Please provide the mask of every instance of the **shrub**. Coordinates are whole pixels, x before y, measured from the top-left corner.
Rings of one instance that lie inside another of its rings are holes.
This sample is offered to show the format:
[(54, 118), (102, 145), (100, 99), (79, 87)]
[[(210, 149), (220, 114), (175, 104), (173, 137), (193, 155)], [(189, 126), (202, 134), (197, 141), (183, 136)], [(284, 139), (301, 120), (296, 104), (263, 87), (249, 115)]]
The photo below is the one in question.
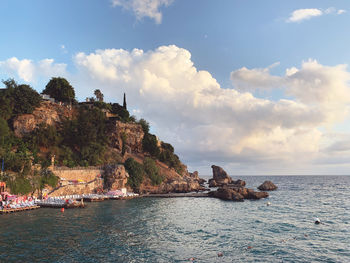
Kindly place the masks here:
[(55, 127), (56, 126), (53, 126), (41, 124), (31, 135), (32, 139), (36, 145), (47, 148), (58, 145), (60, 143), (61, 139)]
[(171, 151), (172, 150), (166, 149), (168, 150), (163, 150), (160, 154), (159, 159), (160, 161), (165, 163), (166, 164), (170, 167), (175, 169), (176, 172), (181, 175), (183, 172), (183, 167), (178, 156)]
[(158, 158), (160, 153), (160, 150), (157, 144), (158, 142), (156, 136), (148, 133), (144, 135), (142, 143), (144, 151), (149, 153), (153, 156)]
[(13, 194), (27, 194), (31, 192), (32, 191), (32, 187), (30, 183), (29, 179), (28, 179), (22, 175), (19, 175), (14, 178), (10, 178), (7, 180), (7, 184)]
[(112, 109), (112, 108), (111, 104), (106, 103), (102, 101), (95, 101), (94, 104), (94, 106), (100, 109), (105, 109), (111, 111)]
[(171, 144), (162, 142), (161, 145), (162, 149), (166, 150), (172, 153), (174, 153), (174, 149), (172, 145)]
[(155, 161), (152, 159), (147, 157), (147, 158), (144, 159), (143, 164), (145, 172), (148, 176), (150, 179), (152, 183), (152, 185), (158, 185), (162, 183), (163, 179), (163, 178), (160, 174), (159, 168), (156, 165)]
[(130, 115), (128, 111), (119, 104), (117, 103), (113, 103), (112, 106), (112, 113), (117, 114), (119, 116), (120, 120), (124, 122), (128, 122), (129, 120)]
[(57, 186), (59, 179), (58, 177), (53, 174), (53, 172), (47, 169), (43, 169), (41, 172), (41, 176), (40, 187), (42, 189), (46, 186), (44, 185), (48, 185), (54, 188), (55, 187)]
[(143, 166), (137, 162), (132, 158), (128, 158), (125, 162), (124, 165), (128, 173), (129, 173), (128, 184), (134, 191), (138, 191), (139, 187), (141, 184), (143, 180), (143, 176), (144, 172)]
[(148, 122), (146, 120), (142, 119), (141, 118), (138, 122), (138, 125), (139, 123), (142, 127), (144, 133), (147, 134), (149, 133), (150, 126)]
[(5, 144), (5, 140), (10, 134), (10, 130), (8, 126), (7, 121), (0, 117), (0, 147), (4, 145)]

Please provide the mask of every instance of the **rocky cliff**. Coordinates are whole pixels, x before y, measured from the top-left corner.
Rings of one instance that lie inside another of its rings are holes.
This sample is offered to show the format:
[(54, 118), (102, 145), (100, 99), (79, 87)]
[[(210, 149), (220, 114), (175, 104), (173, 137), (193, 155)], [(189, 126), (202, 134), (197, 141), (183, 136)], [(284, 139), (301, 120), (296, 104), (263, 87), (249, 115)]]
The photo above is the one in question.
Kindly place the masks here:
[[(143, 139), (145, 135), (141, 125), (137, 123), (127, 123), (120, 121), (115, 118), (108, 118), (107, 129), (108, 144), (107, 151), (111, 156), (108, 162), (113, 163), (126, 161), (130, 156), (138, 162), (142, 164), (144, 159), (151, 156), (143, 150)], [(204, 182), (198, 177), (198, 173), (191, 174), (187, 171), (187, 167), (181, 162), (177, 164), (177, 171), (173, 168), (168, 167), (166, 164), (156, 160), (156, 165), (159, 169), (160, 174), (163, 178), (163, 182), (159, 185), (152, 185), (150, 178), (145, 175), (142, 185), (140, 187), (140, 192), (145, 193), (159, 193), (182, 192), (198, 191), (205, 189), (200, 185)], [(34, 110), (32, 114), (25, 114), (16, 117), (13, 122), (14, 132), (16, 136), (21, 137), (33, 131), (42, 124), (47, 125), (51, 125), (59, 127), (61, 122), (66, 119), (71, 119), (76, 117), (78, 113), (78, 107), (71, 108), (57, 103), (53, 103), (48, 101), (43, 101), (40, 106)], [(104, 189), (113, 190), (125, 187), (129, 176), (125, 170), (124, 165), (110, 166), (110, 176), (105, 176)], [(79, 188), (73, 191), (83, 190)], [(66, 191), (71, 188), (65, 187)], [(161, 147), (160, 141), (158, 147)], [(160, 149), (161, 153), (164, 149)], [(124, 147), (125, 153), (123, 152)]]
[(13, 124), (14, 132), (16, 136), (21, 137), (31, 132), (37, 128), (40, 124), (51, 125), (56, 125), (60, 123), (64, 118), (71, 118), (74, 114), (75, 110), (70, 108), (69, 106), (62, 105), (48, 101), (43, 101), (40, 106), (34, 110), (32, 114), (25, 114), (15, 117)]
[(144, 134), (141, 124), (131, 123), (124, 123), (120, 121), (116, 120), (110, 120), (109, 123), (108, 135), (110, 140), (110, 146), (119, 150), (122, 151), (123, 143), (125, 143), (126, 148), (126, 152), (131, 153), (142, 153), (142, 142)]
[[(173, 168), (169, 168), (166, 164), (156, 160), (156, 164), (159, 169), (160, 174), (163, 176), (164, 180), (160, 185), (152, 185), (151, 180), (146, 176), (143, 182), (140, 187), (139, 191), (143, 194), (148, 193), (155, 194), (178, 193), (185, 193), (195, 191), (202, 191), (206, 189), (202, 186), (205, 180), (199, 178), (197, 173), (192, 174), (187, 171), (187, 167), (183, 164), (184, 170), (181, 175), (176, 172)], [(143, 154), (127, 154), (126, 157), (127, 158), (131, 157), (141, 164), (146, 156)]]

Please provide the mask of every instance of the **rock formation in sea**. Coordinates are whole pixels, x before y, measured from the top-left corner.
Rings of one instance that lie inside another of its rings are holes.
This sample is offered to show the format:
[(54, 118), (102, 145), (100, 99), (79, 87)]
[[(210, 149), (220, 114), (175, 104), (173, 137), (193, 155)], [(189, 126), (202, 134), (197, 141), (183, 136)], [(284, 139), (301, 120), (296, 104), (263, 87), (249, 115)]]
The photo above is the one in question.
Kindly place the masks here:
[(220, 167), (215, 165), (212, 165), (211, 167), (213, 171), (213, 178), (209, 180), (209, 187), (216, 187), (228, 184), (232, 182), (232, 180), (230, 176)]
[(258, 187), (259, 190), (264, 191), (272, 191), (277, 189), (277, 186), (270, 181), (266, 181)]
[(219, 166), (212, 165), (213, 173), (213, 178), (208, 181), (213, 185), (214, 184), (220, 187), (215, 191), (209, 193), (210, 196), (224, 200), (237, 201), (244, 201), (244, 199), (259, 200), (257, 199), (265, 198), (269, 196), (267, 192), (256, 192), (252, 189), (247, 188), (245, 187), (246, 183), (244, 180), (239, 179), (235, 181)]

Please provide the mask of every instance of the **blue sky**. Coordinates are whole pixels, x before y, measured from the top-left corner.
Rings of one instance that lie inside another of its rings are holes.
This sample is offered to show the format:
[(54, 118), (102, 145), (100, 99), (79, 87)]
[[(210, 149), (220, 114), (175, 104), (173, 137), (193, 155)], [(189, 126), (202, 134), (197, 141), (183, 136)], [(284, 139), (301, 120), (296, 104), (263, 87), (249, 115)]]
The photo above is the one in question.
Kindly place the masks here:
[[(197, 68), (210, 71), (224, 86), (228, 84), (230, 70), (244, 66), (249, 67), (265, 67), (279, 61), (282, 68), (301, 64), (302, 60), (313, 58), (330, 65), (344, 63), (350, 60), (348, 49), (350, 42), (350, 35), (343, 31), (350, 22), (350, 16), (346, 14), (339, 16), (332, 15), (320, 17), (301, 23), (284, 23), (293, 10), (301, 8), (314, 8), (325, 9), (332, 7), (346, 10), (350, 8), (350, 3), (346, 1), (288, 1), (240, 1), (224, 0), (219, 2), (210, 0), (177, 0), (167, 7), (160, 7), (163, 14), (162, 23), (157, 25), (153, 19), (145, 17), (140, 20), (136, 19), (132, 12), (119, 7), (112, 7), (110, 0), (87, 0), (36, 1), (1, 0), (0, 5), (2, 12), (0, 20), (2, 36), (0, 44), (0, 59), (6, 59), (13, 56), (35, 60), (52, 57), (57, 62), (70, 64), (72, 55), (78, 52), (92, 52), (97, 49), (114, 48), (150, 50), (162, 45), (174, 44), (190, 51)], [(66, 53), (61, 50), (62, 44), (66, 47)]]
[[(347, 138), (349, 123), (347, 113), (348, 69), (339, 66), (350, 62), (350, 36), (346, 30), (350, 22), (350, 1), (291, 1), (269, 0), (241, 1), (231, 0), (62, 0), (58, 1), (36, 0), (0, 0), (0, 21), (1, 34), (0, 49), (0, 78), (14, 77), (20, 83), (27, 82), (40, 92), (52, 76), (63, 75), (72, 83), (80, 100), (93, 93), (94, 88), (100, 88), (109, 100), (120, 101), (123, 90), (130, 94), (130, 104), (135, 116), (148, 118), (161, 139), (172, 142), (182, 158), (190, 167), (208, 173), (211, 162), (218, 162), (234, 173), (245, 173), (258, 174), (270, 172), (278, 174), (350, 173), (347, 162), (348, 149), (342, 146), (350, 144)], [(164, 101), (164, 107), (170, 107), (168, 115), (161, 116), (150, 104)], [(300, 156), (307, 156), (299, 168), (293, 165)], [(298, 141), (312, 145), (308, 147), (296, 146)], [(142, 55), (132, 55), (135, 48), (143, 51)], [(157, 80), (138, 74), (142, 70)], [(215, 104), (215, 95), (222, 100), (220, 106)], [(238, 106), (243, 100), (247, 104), (244, 110)], [(306, 111), (297, 116), (295, 107)], [(326, 165), (324, 160), (332, 160), (336, 165)], [(123, 49), (123, 54), (106, 52)], [(174, 96), (174, 90), (181, 90), (181, 96)], [(47, 59), (53, 59), (42, 66), (39, 62)], [(193, 99), (180, 106), (185, 98)], [(220, 127), (219, 136), (215, 132), (215, 127)], [(212, 141), (217, 136), (226, 140)], [(290, 118), (295, 121), (287, 124), (285, 120)], [(177, 61), (170, 59), (176, 53)], [(187, 72), (190, 77), (181, 79)], [(198, 107), (198, 97), (203, 101)], [(169, 125), (169, 118), (176, 124)], [(153, 90), (148, 86), (151, 80)], [(144, 94), (153, 97), (145, 99)], [(159, 50), (163, 45), (167, 50)], [(303, 120), (310, 118), (308, 124)], [(201, 75), (199, 71), (209, 73)], [(160, 63), (160, 70), (155, 63)], [(202, 83), (200, 88), (195, 83)], [(287, 68), (291, 73), (287, 76)]]

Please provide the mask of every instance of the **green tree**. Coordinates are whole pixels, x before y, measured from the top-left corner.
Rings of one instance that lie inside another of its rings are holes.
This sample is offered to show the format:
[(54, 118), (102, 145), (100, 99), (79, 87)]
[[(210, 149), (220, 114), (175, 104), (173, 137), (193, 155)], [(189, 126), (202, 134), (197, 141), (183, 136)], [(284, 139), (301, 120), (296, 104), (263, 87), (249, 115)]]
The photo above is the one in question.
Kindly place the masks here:
[(142, 164), (137, 163), (133, 158), (129, 158), (125, 161), (124, 165), (128, 173), (129, 173), (128, 184), (133, 190), (137, 192), (139, 190), (139, 186), (140, 186), (143, 180), (143, 176), (144, 172)]
[(144, 133), (147, 134), (149, 133), (150, 127), (149, 123), (144, 119), (142, 118), (138, 121), (138, 125), (139, 123), (142, 127)]
[(14, 98), (12, 97), (14, 88), (17, 87), (17, 83), (12, 79), (7, 79), (9, 80), (3, 81), (4, 85), (5, 83), (6, 89), (4, 89), (0, 90), (0, 117), (4, 118), (6, 120), (10, 119), (12, 115), (14, 106)]
[(55, 100), (67, 103), (75, 103), (75, 93), (74, 89), (70, 84), (65, 78), (57, 77), (53, 77), (48, 83), (43, 91), (44, 94), (51, 95), (49, 96), (55, 99)]
[(10, 132), (10, 130), (8, 126), (7, 121), (0, 117), (0, 147), (4, 145), (5, 141), (5, 139), (9, 136)]
[(143, 138), (142, 145), (143, 145), (143, 149), (144, 151), (149, 153), (153, 156), (158, 158), (160, 153), (160, 150), (158, 146), (158, 142), (156, 136), (152, 134), (146, 133)]
[(35, 108), (39, 106), (41, 101), (41, 98), (39, 94), (33, 89), (28, 85), (23, 84), (16, 87), (15, 87), (12, 93), (12, 95), (14, 102), (13, 114), (19, 115), (20, 114), (29, 114), (33, 112)]
[(97, 88), (94, 92), (94, 94), (96, 97), (97, 101), (102, 102), (103, 102), (104, 96), (100, 90), (98, 89)]

